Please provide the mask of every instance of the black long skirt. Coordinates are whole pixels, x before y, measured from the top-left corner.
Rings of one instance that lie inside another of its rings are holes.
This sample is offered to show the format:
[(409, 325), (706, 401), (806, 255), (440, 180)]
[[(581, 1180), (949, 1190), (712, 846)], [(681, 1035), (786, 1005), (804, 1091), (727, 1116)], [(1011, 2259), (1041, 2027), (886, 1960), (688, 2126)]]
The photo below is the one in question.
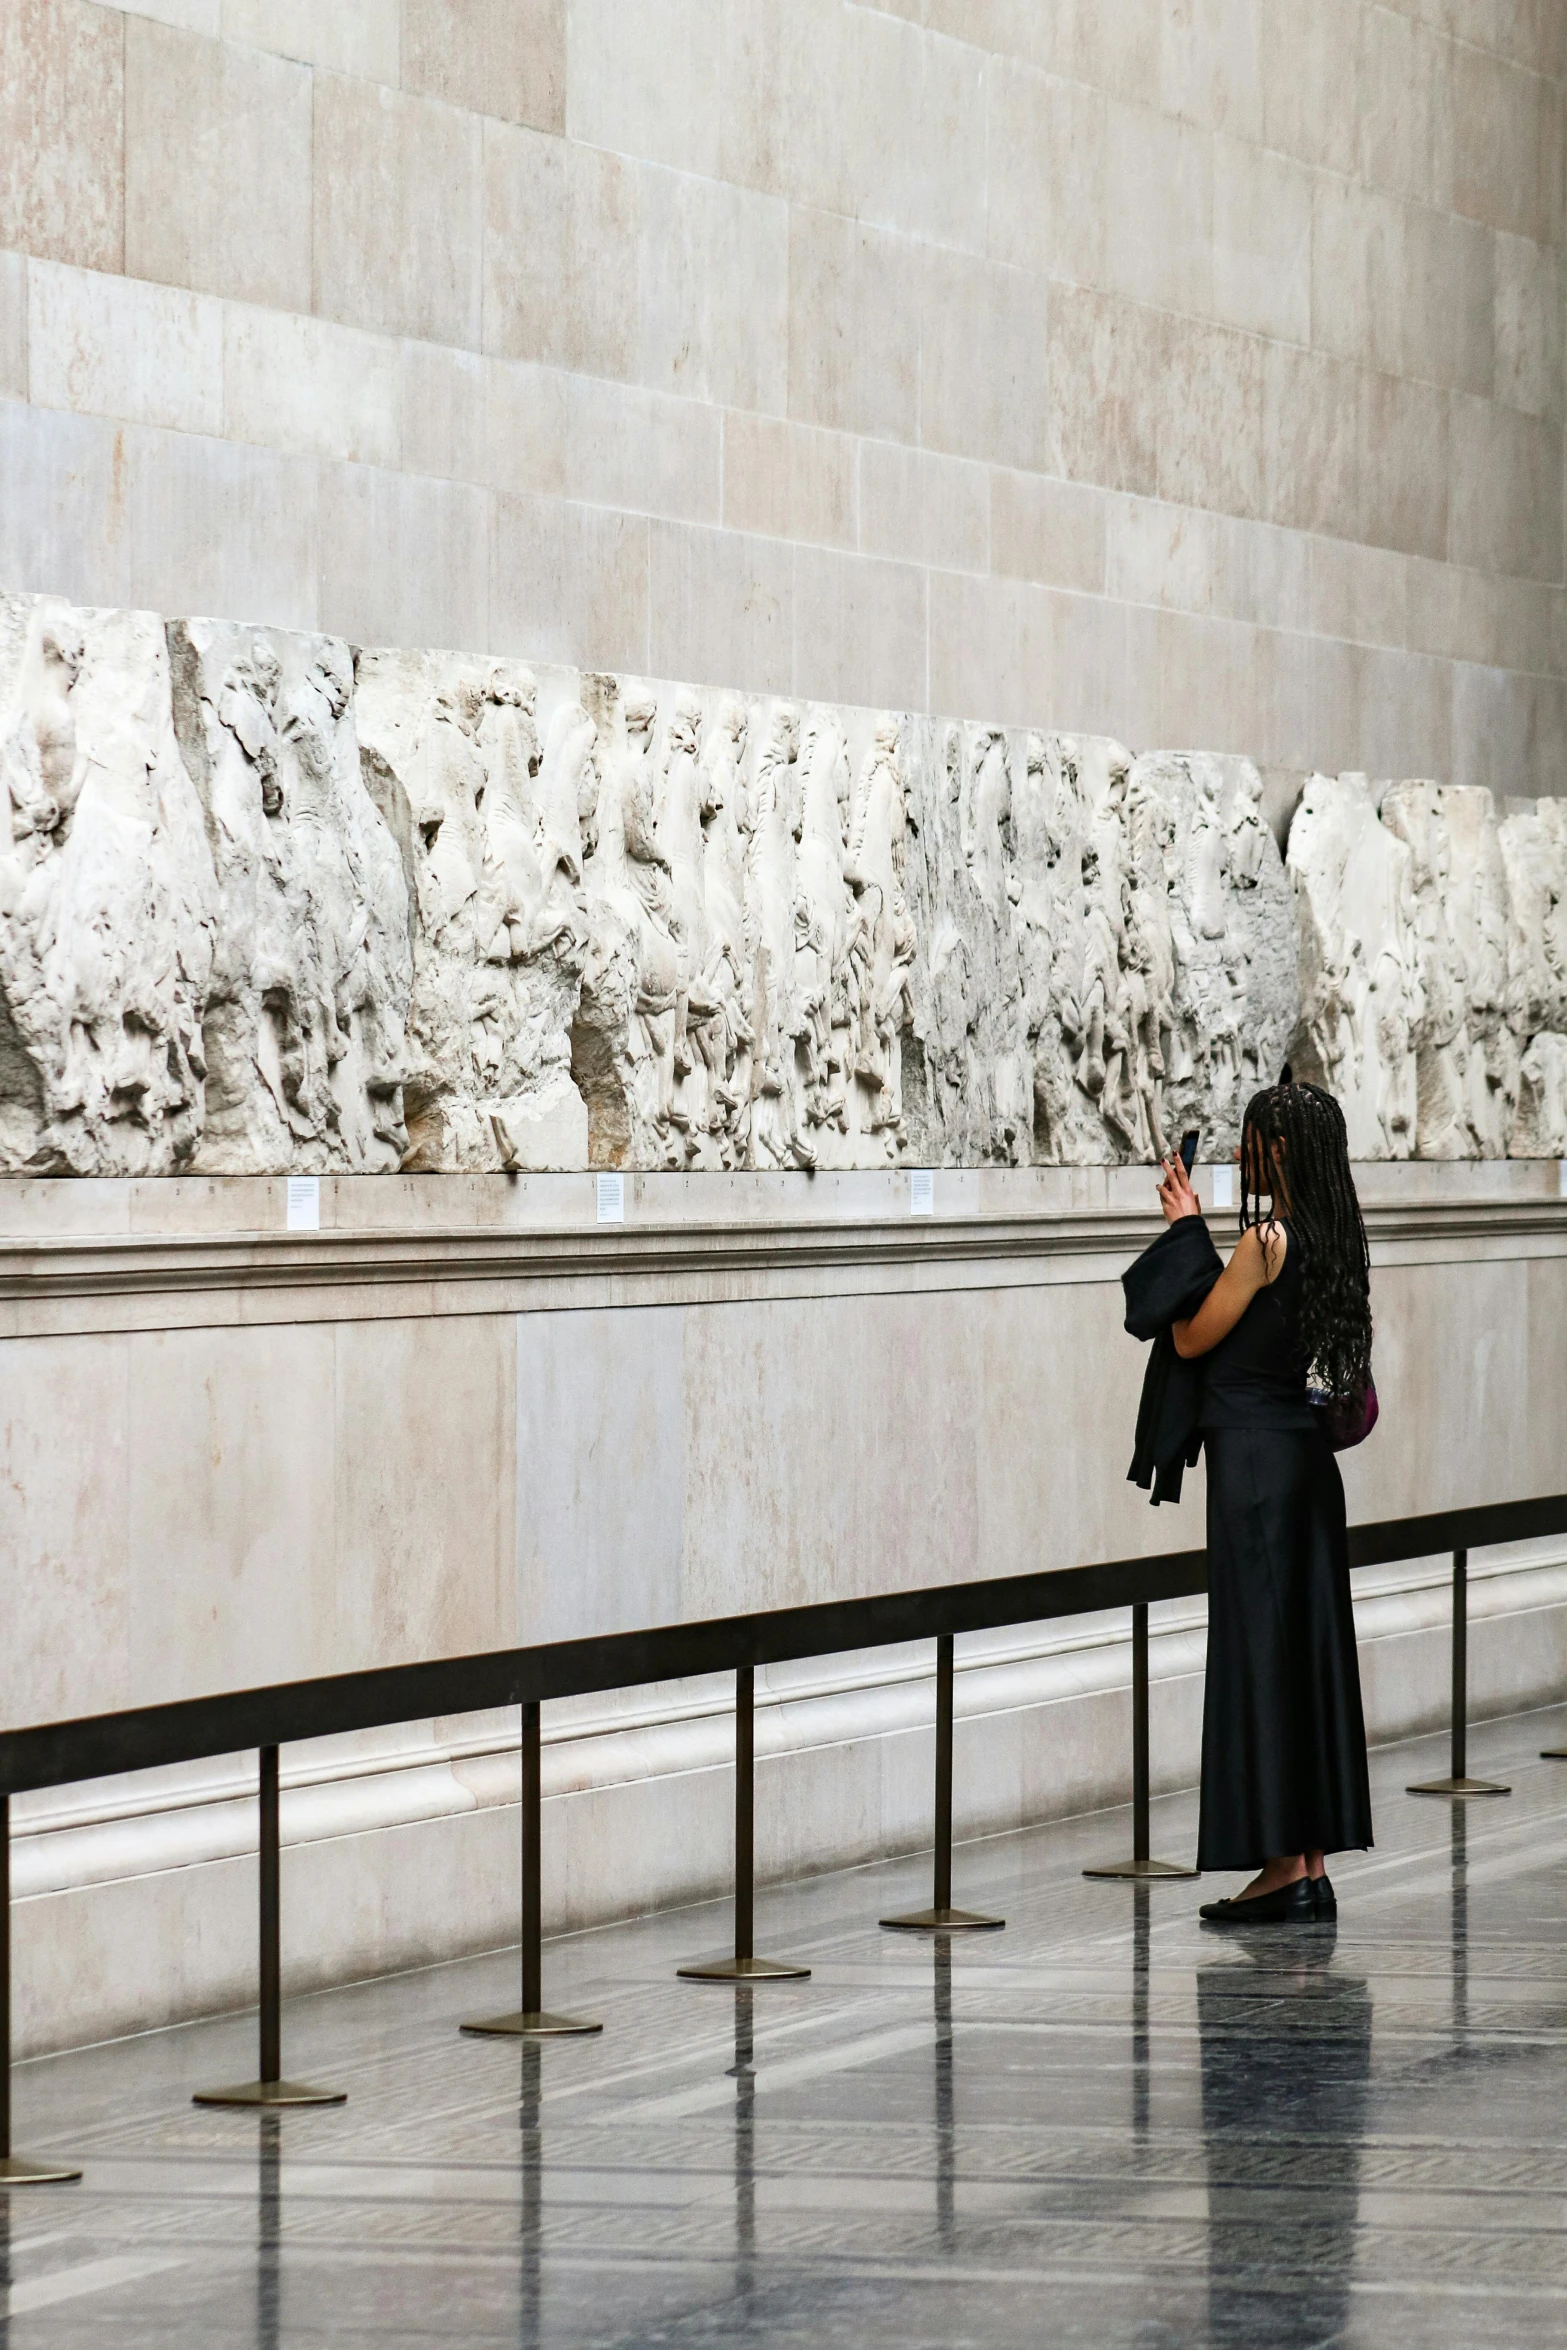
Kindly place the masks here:
[(1364, 1725), (1348, 1570), (1344, 1493), (1336, 1459), (1322, 1436), (1261, 1428), (1209, 1430), (1206, 1435), (1209, 1608), (1198, 1864), (1203, 1870), (1254, 1869), (1272, 1856), (1369, 1847), (1373, 1841)]

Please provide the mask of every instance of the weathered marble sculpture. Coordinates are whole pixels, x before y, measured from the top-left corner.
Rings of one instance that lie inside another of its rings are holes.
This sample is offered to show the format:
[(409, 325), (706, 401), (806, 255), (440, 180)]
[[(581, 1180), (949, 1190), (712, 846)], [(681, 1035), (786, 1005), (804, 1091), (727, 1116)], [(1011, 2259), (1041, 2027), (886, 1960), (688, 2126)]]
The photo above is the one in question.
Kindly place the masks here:
[(1283, 1064), (1298, 1017), (1294, 933), (1286, 874), (1261, 810), (1262, 782), (1248, 761), (1171, 753), (1137, 760), (1111, 739), (946, 728), (910, 846), (916, 921), (913, 1042), (923, 1045), (933, 1158), (1079, 1165), (1151, 1158), (1196, 1124), (1210, 1153), (1233, 1147), (1247, 1096)]
[(1301, 926), (1303, 1019), (1295, 1057), (1303, 1072), (1320, 1073), (1344, 1101), (1353, 1150), (1360, 1156), (1531, 1157), (1567, 1155), (1567, 812), (1561, 800), (1514, 801), (1500, 823), (1487, 790), (1404, 780), (1381, 786), (1380, 803), (1364, 776), (1311, 777), (1290, 831), (1288, 854)]
[(175, 728), (184, 765), (199, 797), (216, 886), (215, 945), (202, 1022), (206, 1067), (205, 1117), (188, 1162), (196, 1171), (395, 1171), (409, 1147), (401, 1108), (409, 991), (409, 907), (399, 847), (364, 785), (355, 728), (352, 652), (340, 641), (196, 620), (168, 628)]
[(539, 742), (536, 680), (525, 668), (395, 651), (358, 656), (356, 706), (365, 787), (399, 853), (410, 955), (404, 1099), (409, 1141), (402, 1164), (429, 1170), (585, 1164), (588, 1122), (569, 1074), (569, 1026), (578, 997), (588, 934), (579, 810), (593, 735), (586, 718), (552, 727), (544, 755)]
[(1248, 1096), (1289, 1058), (1338, 1092), (1362, 1157), (1567, 1154), (1567, 830), (1563, 802), (1512, 803), (1499, 823), (1488, 793), (1426, 783), (1262, 776), (1246, 759), (1195, 752), (1132, 754), (1119, 743), (442, 654), (373, 651), (261, 627), (86, 610), (35, 596), (0, 600), (0, 1168), (69, 1173), (778, 1168), (1146, 1161), (1197, 1125), (1206, 1157), (1232, 1148)]
[(1505, 1156), (1517, 1098), (1516, 1056), (1506, 1024), (1508, 891), (1490, 792), (1481, 789), (1442, 787), (1422, 780), (1389, 784), (1382, 798), (1381, 823), (1409, 848), (1419, 1006), (1412, 1029), (1416, 1083), (1416, 1154), (1432, 1158)]
[(1011, 794), (1014, 747), (998, 729), (914, 723), (906, 738), (909, 790), (907, 889), (915, 946), (909, 974), (911, 1021), (902, 1049), (902, 1076), (915, 1160), (943, 1164), (1028, 1163), (1032, 1121), (1032, 1077), (1023, 1012), (1023, 982), (1011, 894), (1015, 830)]
[(1409, 1158), (1417, 1147), (1415, 1042), (1424, 1007), (1415, 931), (1413, 860), (1408, 845), (1379, 821), (1371, 788), (1365, 776), (1311, 777), (1289, 832), (1288, 863), (1296, 886), (1303, 1016), (1294, 1057), (1297, 1073), (1329, 1086), (1344, 1107), (1352, 1154), (1364, 1158)]
[[(1290, 884), (1265, 815), (1262, 777), (1248, 759), (1183, 753), (1146, 755), (1130, 771), (1129, 796), (1138, 850), (1140, 933), (1158, 1010), (1143, 1064), (1163, 1077), (1164, 1120), (1171, 1140), (1190, 1125), (1203, 1127), (1207, 1142), (1227, 1152), (1237, 1141), (1246, 1102), (1259, 1087), (1275, 1079), (1289, 1052), (1301, 1011)], [(1160, 851), (1169, 877), (1166, 917), (1157, 884)], [(1151, 1076), (1145, 1083), (1150, 1105), (1155, 1095)]]
[(202, 1024), (213, 976), (219, 905), (201, 807), (175, 738), (168, 653), (162, 623), (143, 613), (77, 611), (50, 597), (0, 600), (0, 766), (4, 783), (0, 853), (0, 1159), (7, 1167), (76, 1174), (162, 1174), (188, 1164), (203, 1134), (206, 1064)]
[(1512, 1156), (1567, 1157), (1567, 822), (1567, 806), (1555, 799), (1511, 802), (1498, 830), (1511, 908), (1508, 936), (1508, 1024), (1517, 1055), (1516, 1104), (1509, 1148)]

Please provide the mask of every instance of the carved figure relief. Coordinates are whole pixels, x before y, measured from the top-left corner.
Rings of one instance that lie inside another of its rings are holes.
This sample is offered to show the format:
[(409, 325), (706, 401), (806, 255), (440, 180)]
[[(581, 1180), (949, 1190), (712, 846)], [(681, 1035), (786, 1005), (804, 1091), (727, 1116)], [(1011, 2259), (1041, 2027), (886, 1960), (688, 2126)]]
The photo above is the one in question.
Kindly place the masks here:
[(175, 724), (183, 760), (200, 796), (218, 889), (215, 959), (202, 1022), (207, 1069), (206, 1118), (192, 1165), (211, 1173), (331, 1169), (394, 1171), (409, 1147), (401, 1109), (409, 990), (409, 933), (406, 889), (397, 845), (363, 784), (355, 729), (352, 654), (341, 641), (193, 621), (169, 628)]
[(1542, 799), (1512, 802), (1498, 829), (1510, 901), (1508, 1025), (1516, 1048), (1516, 1102), (1509, 1152), (1522, 1158), (1567, 1156), (1567, 831), (1560, 802)]
[[(1030, 733), (1025, 739), (1014, 786), (1015, 898), (1024, 1034), (1031, 1059), (1033, 1159), (1053, 1165), (1090, 1164), (1110, 1157), (1110, 1139), (1094, 1099), (1078, 1080), (1085, 1050), (1087, 923), (1084, 870), (1088, 801), (1094, 747), (1079, 739)], [(1125, 758), (1116, 748), (1106, 764), (1119, 768)]]
[[(1484, 806), (1460, 816), (1461, 797), (1430, 782), (1406, 781), (1389, 785), (1383, 795), (1381, 821), (1410, 849), (1421, 1010), (1414, 1030), (1418, 1156), (1436, 1158), (1499, 1155), (1507, 1133), (1506, 1095), (1517, 1091), (1503, 1056), (1488, 1056), (1486, 1031), (1499, 1035), (1505, 976), (1505, 941), (1488, 938), (1487, 901), (1494, 875), (1485, 870), (1488, 848), (1499, 865), (1499, 850), (1487, 792), (1461, 795)], [(1493, 944), (1502, 944), (1502, 968), (1494, 969)], [(1493, 1106), (1493, 1087), (1502, 1100)]]
[(1518, 1075), (1509, 962), (1510, 893), (1499, 827), (1491, 793), (1482, 787), (1437, 787), (1437, 803), (1449, 838), (1448, 926), (1456, 955), (1463, 966), (1467, 1007), (1466, 1127), (1480, 1156), (1503, 1157), (1510, 1151), (1516, 1116)]
[[(404, 1165), (427, 1170), (563, 1165), (587, 1154), (586, 1115), (569, 1073), (569, 1024), (586, 949), (587, 919), (581, 892), (576, 787), (570, 774), (543, 773), (536, 718), (536, 681), (526, 668), (463, 662), (417, 653), (373, 653), (359, 657), (356, 702), (364, 784), (399, 851), (411, 941), (405, 1101), (408, 1141)], [(555, 743), (557, 770), (567, 745)]]
[(1416, 938), (1412, 856), (1406, 844), (1380, 823), (1366, 776), (1351, 774), (1334, 779), (1311, 777), (1291, 827), (1289, 850), (1299, 921), (1302, 1022), (1295, 1055), (1300, 1075), (1319, 1075), (1343, 1104), (1352, 1155), (1398, 1159), (1414, 1155), (1417, 1137), (1415, 1042), (1424, 1011)]
[(1173, 948), (1169, 1020), (1161, 1030), (1167, 1140), (1193, 1125), (1203, 1128), (1203, 1151), (1226, 1157), (1238, 1141), (1246, 1102), (1258, 1088), (1274, 1079), (1287, 1056), (1299, 1016), (1300, 990), (1290, 885), (1263, 810), (1264, 782), (1252, 762), (1231, 755), (1151, 754), (1133, 765), (1130, 789), (1161, 810)]
[(75, 610), (54, 598), (0, 600), (0, 1168), (89, 1173), (482, 1170), (596, 1167), (685, 1170), (1110, 1163), (1148, 1159), (1194, 1124), (1215, 1157), (1231, 1148), (1247, 1097), (1289, 1058), (1340, 1094), (1359, 1156), (1567, 1155), (1567, 802), (1512, 802), (1499, 821), (1488, 792), (1412, 781), (1261, 776), (1248, 760), (1197, 752), (1132, 754), (1110, 739), (958, 723), (441, 654), (372, 651), (254, 626)]
[(1311, 778), (1290, 832), (1288, 857), (1301, 921), (1303, 1020), (1294, 1055), (1304, 1072), (1322, 1070), (1345, 1102), (1353, 1148), (1360, 1156), (1549, 1157), (1567, 1153), (1567, 832), (1560, 800), (1514, 801), (1500, 822), (1486, 790), (1404, 780), (1382, 786), (1379, 805), (1365, 777)]
[(709, 1124), (720, 1166), (733, 1168), (748, 1164), (751, 1126), (753, 1028), (748, 1000), (750, 964), (746, 930), (746, 850), (751, 828), (750, 803), (742, 775), (750, 728), (748, 711), (742, 696), (724, 696), (701, 752), (699, 774), (702, 892), (707, 945), (701, 986), (715, 1008), (701, 1030)]
[(55, 598), (19, 598), (0, 603), (0, 1151), (7, 1166), (28, 1171), (103, 1175), (172, 1173), (189, 1166), (203, 1133), (206, 1066), (201, 1017), (211, 982), (217, 921), (216, 887), (201, 809), (175, 740), (168, 654), (161, 622), (146, 614), (73, 610)]
[(904, 888), (905, 845), (908, 820), (903, 768), (902, 726), (895, 718), (877, 722), (855, 788), (844, 876), (855, 897), (848, 927), (847, 1050), (861, 1129), (882, 1139), (887, 1157), (895, 1151), (903, 1121), (900, 1034), (913, 1009), (908, 985), (917, 942)]

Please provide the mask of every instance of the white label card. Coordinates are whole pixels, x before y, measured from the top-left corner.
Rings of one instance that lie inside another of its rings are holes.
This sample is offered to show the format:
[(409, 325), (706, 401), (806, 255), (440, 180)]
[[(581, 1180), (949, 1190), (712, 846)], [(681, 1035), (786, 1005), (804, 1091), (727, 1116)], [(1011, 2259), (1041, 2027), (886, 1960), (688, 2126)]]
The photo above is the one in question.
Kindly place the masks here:
[(914, 1216), (930, 1216), (934, 1214), (934, 1172), (930, 1170), (909, 1170), (909, 1213)]
[(624, 1194), (624, 1177), (621, 1173), (601, 1174), (596, 1177), (596, 1211), (598, 1224), (622, 1224), (625, 1219)]
[(1232, 1163), (1214, 1164), (1212, 1171), (1212, 1198), (1215, 1209), (1229, 1209), (1235, 1206), (1234, 1181), (1235, 1169)]
[(286, 1222), (288, 1231), (318, 1231), (320, 1226), (320, 1180), (314, 1176), (291, 1176), (286, 1179)]

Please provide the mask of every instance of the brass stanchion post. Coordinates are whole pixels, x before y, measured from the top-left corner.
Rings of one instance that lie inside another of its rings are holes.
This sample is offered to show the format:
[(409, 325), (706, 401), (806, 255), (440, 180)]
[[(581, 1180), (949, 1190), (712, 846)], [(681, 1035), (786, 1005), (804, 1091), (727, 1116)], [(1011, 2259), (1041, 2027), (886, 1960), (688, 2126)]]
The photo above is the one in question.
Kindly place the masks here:
[(937, 1642), (933, 1903), (930, 1909), (882, 1919), (879, 1923), (888, 1930), (918, 1932), (997, 1930), (1005, 1926), (1004, 1919), (952, 1907), (953, 1740), (954, 1708), (954, 1636), (942, 1633)]
[(11, 2125), (11, 1995), (9, 1824), (9, 1795), (0, 1794), (0, 2187), (74, 2182), (81, 2179), (81, 2169), (69, 2165), (35, 2161), (12, 2153)]
[(1189, 1879), (1198, 1876), (1198, 1869), (1151, 1858), (1148, 1631), (1148, 1603), (1133, 1603), (1132, 1634), (1133, 1855), (1130, 1861), (1085, 1868), (1085, 1877), (1110, 1880)]
[(680, 1978), (713, 1982), (807, 1979), (812, 1971), (804, 1966), (755, 1956), (754, 1949), (754, 1666), (741, 1666), (736, 1673), (735, 1898), (734, 1957), (683, 1965), (676, 1970)]
[(347, 2093), (290, 2082), (281, 2077), (280, 1845), (279, 1750), (273, 1745), (259, 1749), (258, 1911), (259, 1915), (259, 2078), (252, 2082), (195, 2093), (193, 2102), (203, 2107), (278, 2108), (345, 2104)]
[(1509, 1795), (1512, 1788), (1502, 1784), (1467, 1777), (1467, 1549), (1460, 1549), (1453, 1552), (1452, 1588), (1450, 1777), (1411, 1785), (1405, 1791), (1415, 1794), (1452, 1797)]
[(522, 2006), (516, 2013), (461, 2024), (464, 2035), (531, 2039), (591, 2035), (603, 2030), (601, 2022), (545, 2012), (542, 2005), (541, 1722), (539, 1701), (526, 1700), (521, 1709), (522, 1956)]

